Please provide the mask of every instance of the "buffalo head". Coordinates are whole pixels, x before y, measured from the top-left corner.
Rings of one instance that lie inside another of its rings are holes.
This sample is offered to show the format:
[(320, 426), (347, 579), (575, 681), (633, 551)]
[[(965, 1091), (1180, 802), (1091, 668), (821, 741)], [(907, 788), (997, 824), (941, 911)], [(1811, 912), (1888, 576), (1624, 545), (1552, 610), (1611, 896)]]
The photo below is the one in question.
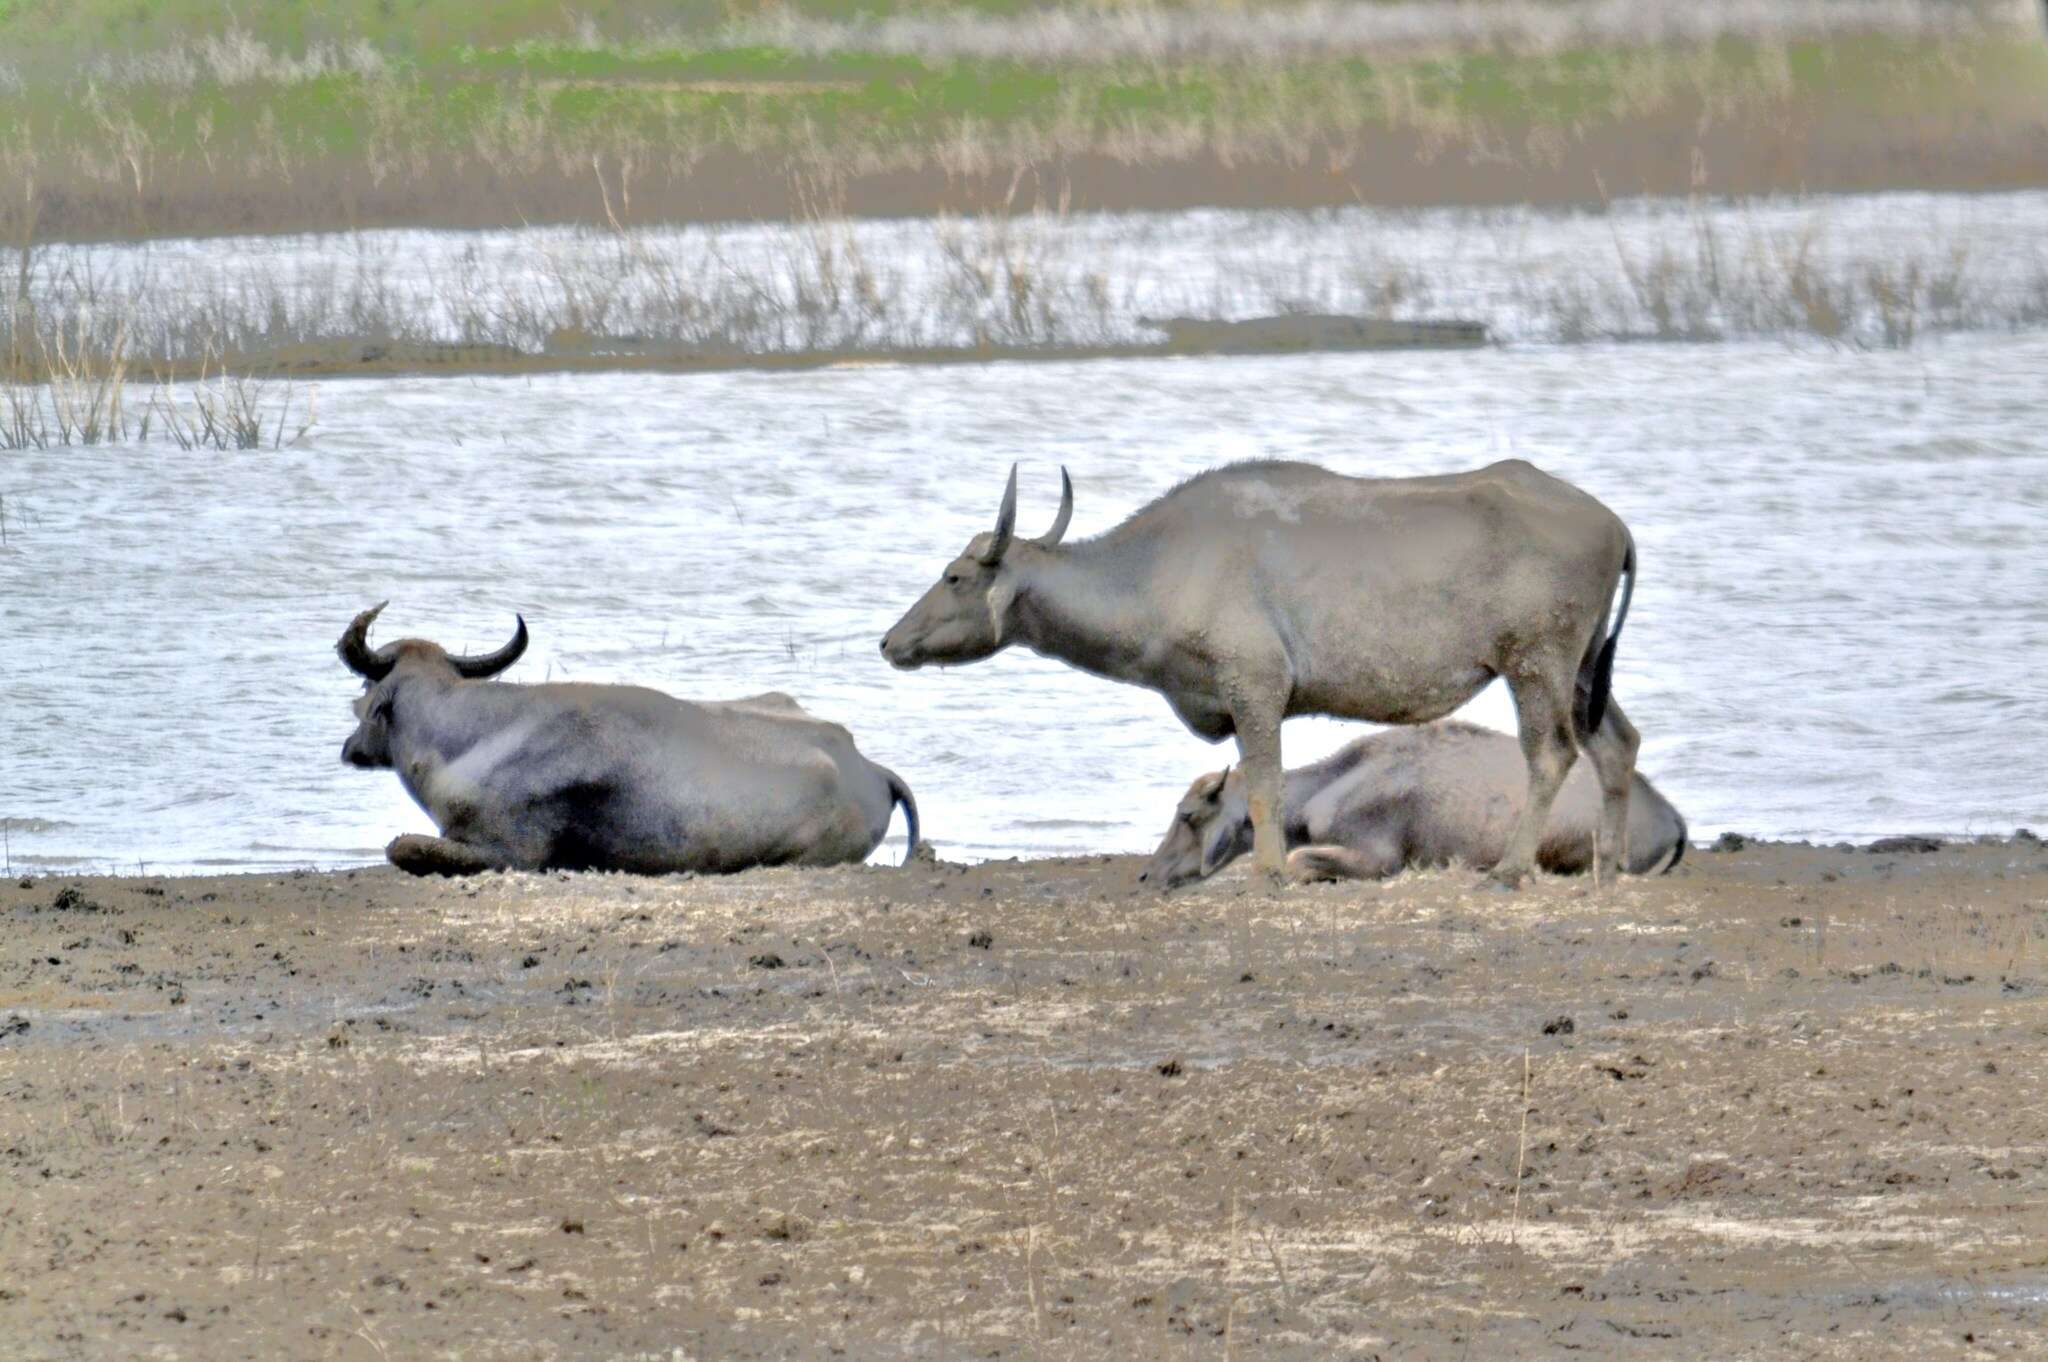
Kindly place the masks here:
[(439, 645), (422, 639), (402, 639), (373, 650), (368, 645), (369, 628), (388, 601), (357, 615), (335, 646), (345, 665), (364, 679), (364, 693), (352, 704), (359, 726), (343, 744), (342, 760), (360, 767), (392, 766), (391, 727), (401, 689), (417, 679), (444, 684), (491, 677), (509, 668), (524, 652), (530, 640), (522, 615), (512, 639), (502, 648), (483, 655), (450, 654)]
[[(932, 586), (883, 637), (880, 650), (897, 668), (914, 669), (929, 663), (950, 664), (980, 660), (1000, 650), (1008, 642), (1008, 620), (1018, 589), (1011, 561), (1017, 508), (1017, 469), (1013, 463), (994, 532), (975, 536)], [(1073, 505), (1072, 481), (1063, 467), (1061, 504), (1050, 531), (1029, 545), (1046, 549), (1058, 546), (1071, 520)]]
[(1140, 879), (1165, 891), (1209, 876), (1252, 848), (1252, 827), (1242, 774), (1227, 769), (1197, 777), (1180, 801), (1172, 824)]

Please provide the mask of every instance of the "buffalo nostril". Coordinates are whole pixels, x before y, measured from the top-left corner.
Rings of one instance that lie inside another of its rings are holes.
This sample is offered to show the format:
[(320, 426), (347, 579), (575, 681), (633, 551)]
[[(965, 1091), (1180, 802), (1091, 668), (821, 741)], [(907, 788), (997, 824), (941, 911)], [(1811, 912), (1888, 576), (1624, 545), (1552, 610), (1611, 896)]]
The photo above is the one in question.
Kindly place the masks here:
[(879, 644), (880, 651), (886, 653), (888, 650), (888, 642), (885, 637)]

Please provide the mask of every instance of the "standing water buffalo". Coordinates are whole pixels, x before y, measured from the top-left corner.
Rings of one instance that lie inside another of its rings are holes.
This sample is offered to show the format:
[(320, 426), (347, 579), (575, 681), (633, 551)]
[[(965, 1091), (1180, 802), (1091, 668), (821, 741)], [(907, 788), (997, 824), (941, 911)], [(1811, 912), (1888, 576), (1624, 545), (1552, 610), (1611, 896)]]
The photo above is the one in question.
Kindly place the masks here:
[(862, 861), (881, 843), (897, 802), (905, 809), (910, 852), (918, 847), (918, 815), (910, 789), (897, 775), (861, 756), (845, 728), (812, 717), (787, 695), (771, 693), (731, 702), (695, 703), (636, 686), (569, 683), (514, 685), (488, 680), (516, 662), (529, 641), (523, 618), (508, 645), (482, 657), (457, 656), (426, 640), (404, 639), (371, 651), (366, 639), (382, 604), (357, 616), (336, 645), (343, 662), (365, 680), (365, 693), (354, 703), (360, 725), (343, 745), (342, 758), (357, 767), (395, 767), (407, 791), (441, 829), (441, 837), (400, 836), (386, 850), (392, 863), (415, 874), (468, 874), (490, 869), (606, 869), (638, 872), (727, 871), (776, 864), (823, 865)]
[[(1408, 478), (1352, 478), (1299, 462), (1245, 462), (1196, 475), (1097, 539), (1061, 545), (1072, 510), (1072, 487), (1063, 470), (1062, 502), (1052, 530), (1038, 541), (1015, 537), (1017, 470), (1013, 467), (993, 533), (978, 535), (881, 641), (882, 653), (899, 668), (978, 661), (1015, 642), (1099, 675), (1159, 690), (1189, 729), (1212, 742), (1237, 736), (1259, 868), (1279, 874), (1286, 852), (1280, 816), (1282, 720), (1305, 713), (1410, 725), (1444, 717), (1500, 675), (1515, 697), (1529, 797), (1493, 873), (1510, 886), (1531, 870), (1554, 797), (1583, 744), (1603, 790), (1601, 868), (1610, 875), (1623, 847), (1637, 733), (1609, 698), (1614, 652), (1636, 578), (1634, 541), (1623, 523), (1595, 498), (1516, 459), (1465, 474)], [(1605, 622), (1623, 574), (1628, 580), (1610, 631)]]
[[(1525, 767), (1513, 737), (1456, 720), (1363, 736), (1321, 761), (1285, 774), (1281, 805), (1291, 871), (1305, 878), (1377, 879), (1413, 865), (1491, 865), (1505, 845), (1526, 798)], [(1179, 803), (1171, 826), (1141, 878), (1165, 890), (1208, 876), (1251, 849), (1252, 836), (1242, 771), (1221, 771), (1199, 776)], [(1583, 873), (1592, 862), (1601, 794), (1584, 768), (1571, 770), (1554, 803), (1537, 854), (1537, 864), (1554, 873)], [(1629, 833), (1626, 868), (1637, 875), (1674, 868), (1685, 853), (1686, 823), (1676, 809), (1637, 771), (1628, 805)]]

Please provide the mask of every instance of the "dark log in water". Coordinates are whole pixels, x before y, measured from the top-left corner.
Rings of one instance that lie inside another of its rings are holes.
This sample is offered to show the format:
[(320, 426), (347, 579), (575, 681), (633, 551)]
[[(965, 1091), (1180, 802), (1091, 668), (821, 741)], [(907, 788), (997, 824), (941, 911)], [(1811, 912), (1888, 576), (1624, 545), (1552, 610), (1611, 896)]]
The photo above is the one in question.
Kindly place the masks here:
[(1484, 345), (1488, 336), (1483, 322), (1459, 320), (1403, 320), (1327, 314), (1294, 314), (1231, 321), (1181, 317), (1159, 319), (1139, 317), (1140, 324), (1165, 332), (1167, 351), (1179, 354), (1232, 354), (1330, 350), (1421, 348), (1452, 348)]

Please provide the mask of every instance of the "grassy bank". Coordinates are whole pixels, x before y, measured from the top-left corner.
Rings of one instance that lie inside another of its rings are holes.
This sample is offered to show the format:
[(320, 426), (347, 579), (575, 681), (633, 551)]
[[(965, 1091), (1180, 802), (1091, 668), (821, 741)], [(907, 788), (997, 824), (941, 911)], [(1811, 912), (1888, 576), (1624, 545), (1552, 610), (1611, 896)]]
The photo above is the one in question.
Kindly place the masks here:
[(527, 222), (636, 223), (846, 213), (1454, 202), (1589, 201), (1611, 194), (2038, 185), (2048, 181), (2048, 54), (2029, 6), (1760, 4), (1712, 26), (1678, 6), (1187, 6), (1083, 11), (993, 4), (905, 10), (824, 0), (767, 12), (613, 3), (572, 26), (554, 6), (512, 4), (475, 19), (453, 5), (266, 6), (243, 27), (207, 29), (206, 6), (0, 2), (0, 197), (0, 229), (8, 238), (79, 239), (404, 225), (479, 226)]

